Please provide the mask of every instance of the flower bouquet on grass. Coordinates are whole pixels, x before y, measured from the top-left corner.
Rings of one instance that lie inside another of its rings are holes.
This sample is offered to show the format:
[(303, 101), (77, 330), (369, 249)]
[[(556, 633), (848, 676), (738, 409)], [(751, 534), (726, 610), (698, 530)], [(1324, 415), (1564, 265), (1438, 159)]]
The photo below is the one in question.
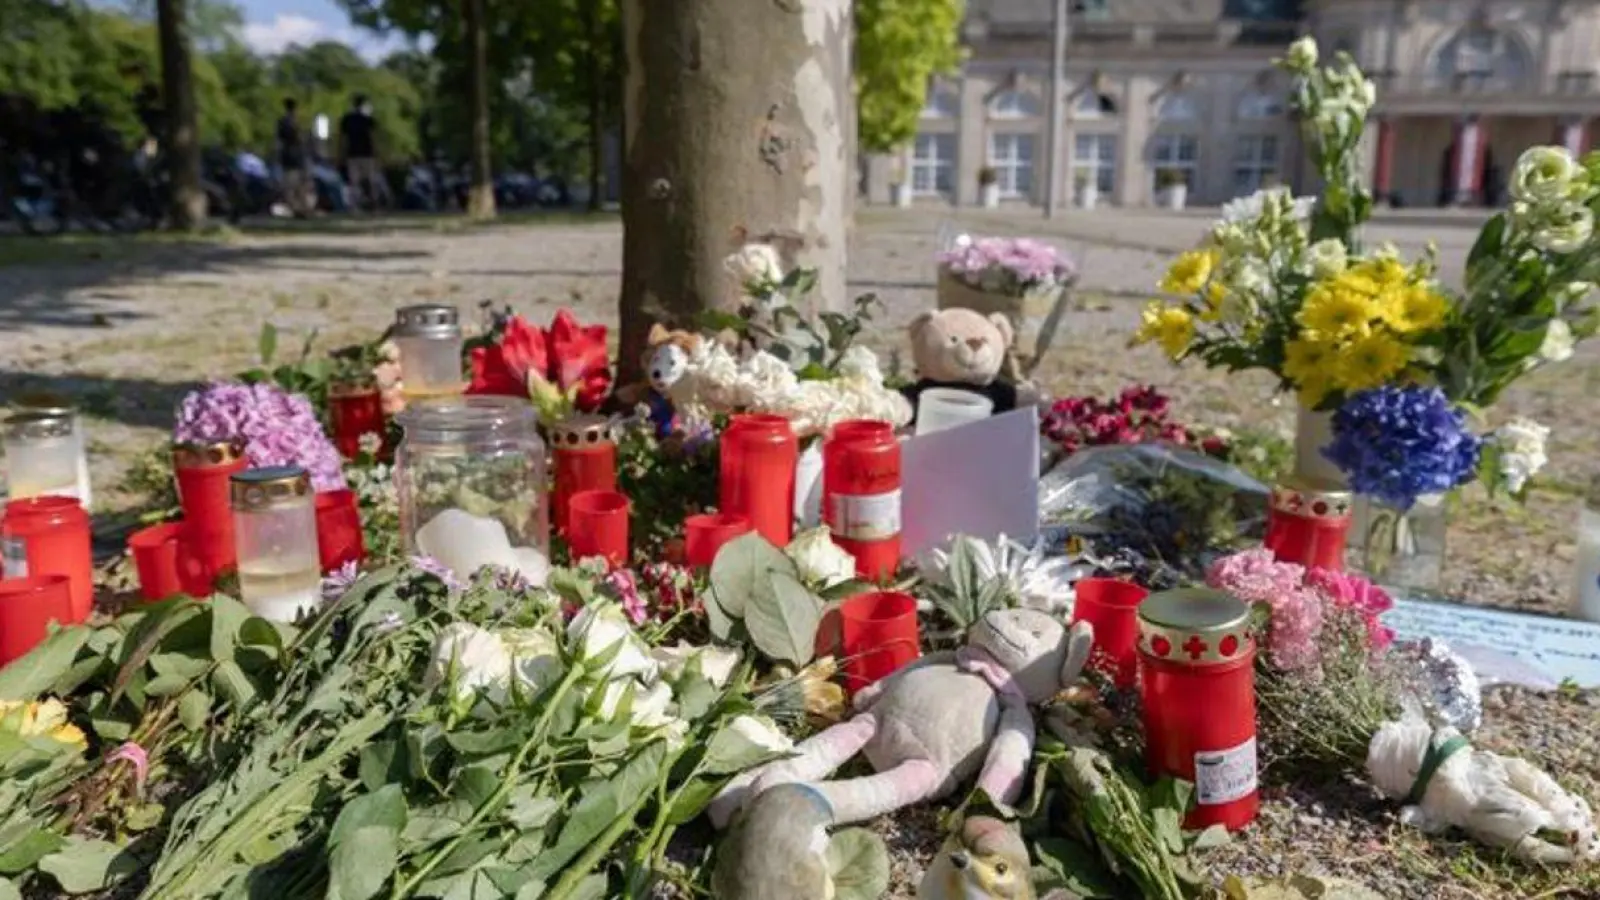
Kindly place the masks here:
[(999, 313), (1010, 319), (1016, 339), (1003, 373), (1010, 381), (1022, 382), (1031, 374), (1049, 348), (1065, 308), (1068, 291), (1078, 275), (1073, 261), (1048, 243), (1028, 238), (979, 237), (960, 235), (952, 248), (939, 253), (938, 309), (957, 308), (972, 309), (984, 315)]
[(1169, 299), (1150, 304), (1133, 342), (1155, 342), (1174, 360), (1192, 357), (1228, 370), (1265, 369), (1299, 398), (1303, 414), (1297, 474), (1325, 481), (1341, 478), (1323, 457), (1328, 415), (1358, 393), (1392, 385), (1437, 386), (1450, 402), (1481, 412), (1517, 377), (1572, 354), (1573, 344), (1600, 329), (1600, 308), (1592, 299), (1600, 267), (1600, 244), (1593, 239), (1594, 212), (1600, 205), (1600, 153), (1576, 160), (1561, 147), (1529, 149), (1517, 162), (1510, 181), (1511, 205), (1486, 223), (1468, 257), (1460, 291), (1440, 284), (1431, 254), (1407, 262), (1391, 247), (1365, 248), (1359, 236), (1372, 204), (1356, 151), (1376, 92), (1349, 57), (1340, 53), (1331, 66), (1319, 69), (1316, 44), (1303, 37), (1278, 64), (1296, 79), (1294, 103), (1312, 160), (1326, 187), (1318, 198), (1295, 198), (1278, 188), (1229, 204), (1200, 247), (1179, 256), (1160, 282)]

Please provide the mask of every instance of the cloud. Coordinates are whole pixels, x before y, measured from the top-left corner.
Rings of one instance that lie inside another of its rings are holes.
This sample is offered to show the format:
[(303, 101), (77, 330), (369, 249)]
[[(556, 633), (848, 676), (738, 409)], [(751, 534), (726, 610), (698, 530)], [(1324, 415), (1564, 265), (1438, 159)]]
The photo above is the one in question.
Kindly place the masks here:
[(334, 23), (296, 14), (278, 14), (269, 22), (255, 21), (247, 22), (242, 29), (243, 40), (255, 52), (266, 55), (279, 54), (292, 45), (306, 46), (322, 41), (336, 41), (350, 46), (368, 60), (375, 60), (403, 46), (404, 42), (392, 36), (385, 36), (354, 28), (347, 23)]

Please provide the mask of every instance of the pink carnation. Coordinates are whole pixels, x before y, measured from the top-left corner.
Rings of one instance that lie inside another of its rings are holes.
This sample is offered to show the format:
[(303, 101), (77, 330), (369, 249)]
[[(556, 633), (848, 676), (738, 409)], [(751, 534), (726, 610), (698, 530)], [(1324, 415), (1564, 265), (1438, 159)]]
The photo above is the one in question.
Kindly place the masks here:
[(1393, 600), (1384, 590), (1358, 575), (1323, 569), (1312, 569), (1306, 576), (1307, 585), (1319, 591), (1337, 608), (1351, 611), (1360, 616), (1365, 625), (1369, 641), (1374, 651), (1389, 647), (1394, 638), (1394, 631), (1381, 623), (1381, 615), (1394, 607)]

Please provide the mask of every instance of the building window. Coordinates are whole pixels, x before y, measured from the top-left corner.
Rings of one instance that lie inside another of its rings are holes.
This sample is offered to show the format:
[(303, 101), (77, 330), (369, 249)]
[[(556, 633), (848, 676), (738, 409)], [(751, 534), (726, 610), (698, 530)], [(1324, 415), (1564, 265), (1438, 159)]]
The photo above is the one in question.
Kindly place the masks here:
[(935, 195), (947, 195), (953, 190), (956, 152), (956, 136), (952, 134), (921, 134), (916, 137), (911, 164), (911, 188), (914, 195), (926, 196)]
[(995, 170), (996, 179), (1001, 195), (1009, 197), (1028, 196), (1032, 191), (1036, 137), (1031, 134), (993, 134), (990, 139), (989, 165)]
[(1168, 92), (1159, 99), (1157, 109), (1157, 117), (1164, 121), (1192, 121), (1199, 118), (1199, 105), (1192, 95), (1184, 92)]
[(1079, 13), (1087, 20), (1106, 20), (1110, 18), (1109, 0), (1078, 0), (1074, 10)]
[(1279, 161), (1279, 149), (1277, 136), (1271, 135), (1245, 135), (1239, 137), (1235, 146), (1233, 172), (1233, 191), (1235, 196), (1247, 196), (1276, 181)]
[(1114, 100), (1107, 95), (1091, 90), (1086, 90), (1079, 93), (1073, 101), (1074, 119), (1085, 120), (1100, 119), (1116, 115), (1117, 108)]
[(1116, 170), (1116, 136), (1109, 134), (1081, 134), (1075, 136), (1073, 164), (1074, 187), (1077, 191), (1080, 185), (1093, 184), (1100, 195), (1109, 195), (1114, 191)]
[(1193, 190), (1198, 158), (1198, 138), (1192, 135), (1180, 134), (1158, 134), (1153, 138), (1152, 151), (1152, 176), (1156, 187), (1164, 187), (1172, 183), (1174, 178)]
[(1498, 86), (1506, 89), (1521, 84), (1533, 70), (1531, 55), (1519, 40), (1504, 32), (1481, 27), (1470, 27), (1457, 33), (1438, 48), (1429, 66), (1430, 73), (1436, 81), (1475, 87)]
[(932, 87), (928, 92), (921, 115), (922, 119), (949, 119), (956, 118), (959, 114), (959, 100), (954, 91), (939, 87)]
[(1249, 120), (1272, 119), (1282, 117), (1285, 109), (1282, 97), (1263, 91), (1257, 91), (1245, 95), (1238, 101), (1237, 118)]
[(1035, 95), (1019, 90), (1009, 90), (997, 95), (990, 105), (990, 114), (993, 118), (1008, 119), (1016, 119), (1038, 117), (1041, 113), (1041, 106)]

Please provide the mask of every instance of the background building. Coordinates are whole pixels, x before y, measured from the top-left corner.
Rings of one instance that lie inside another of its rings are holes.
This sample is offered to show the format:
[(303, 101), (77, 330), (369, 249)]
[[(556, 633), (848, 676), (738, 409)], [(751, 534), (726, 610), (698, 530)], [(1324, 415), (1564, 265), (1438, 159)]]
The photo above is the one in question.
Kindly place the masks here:
[[(1055, 188), (1062, 204), (1145, 206), (1176, 199), (1210, 206), (1278, 182), (1306, 191), (1312, 186), (1287, 108), (1288, 81), (1271, 62), (1297, 34), (1314, 33), (1327, 53), (1340, 48), (1352, 54), (1378, 85), (1379, 99), (1367, 137), (1368, 168), (1375, 192), (1399, 205), (1496, 202), (1511, 162), (1528, 146), (1549, 142), (1587, 150), (1589, 117), (1600, 112), (1595, 56), (1600, 49), (1600, 0), (1076, 0), (1067, 52), (1063, 140)], [(931, 85), (918, 136), (902, 154), (871, 159), (865, 168), (868, 197), (875, 202), (983, 202), (979, 172), (991, 167), (1002, 204), (1042, 204), (1049, 189), (1049, 99), (1054, 0), (972, 0), (964, 32), (970, 58), (959, 75)]]

